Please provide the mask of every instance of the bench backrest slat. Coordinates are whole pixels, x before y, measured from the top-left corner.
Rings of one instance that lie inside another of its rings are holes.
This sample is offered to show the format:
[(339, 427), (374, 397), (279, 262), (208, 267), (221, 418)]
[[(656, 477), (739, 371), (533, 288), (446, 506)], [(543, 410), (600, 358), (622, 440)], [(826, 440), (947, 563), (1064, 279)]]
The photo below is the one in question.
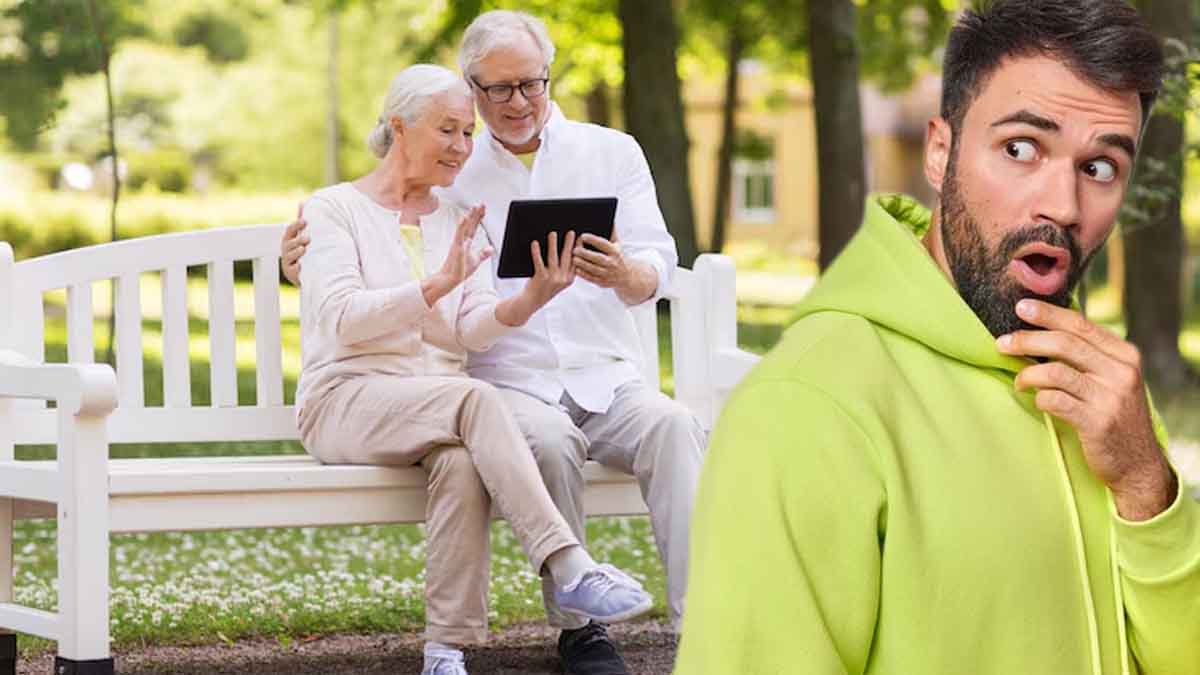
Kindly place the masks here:
[(656, 303), (648, 303), (637, 307), (632, 310), (638, 333), (640, 350), (642, 359), (641, 368), (643, 378), (650, 384), (657, 388), (661, 388), (659, 365), (659, 357), (657, 341), (657, 310)]
[(260, 408), (283, 405), (279, 283), (279, 258), (275, 256), (262, 256), (254, 259), (253, 265), (257, 378), (256, 382), (257, 404)]
[(144, 404), (142, 313), (141, 306), (140, 279), (137, 273), (121, 274), (116, 281), (116, 349), (116, 371), (118, 382), (119, 407), (127, 408), (142, 408)]
[(79, 283), (68, 286), (67, 295), (68, 360), (72, 363), (94, 363), (94, 343), (92, 295), (92, 283)]
[(236, 363), (236, 345), (233, 265), (231, 260), (221, 260), (208, 264), (209, 315), (211, 403), (213, 407), (236, 407), (238, 402)]
[(187, 269), (182, 266), (172, 266), (163, 271), (162, 278), (163, 353), (163, 378), (164, 406), (171, 408), (190, 408), (191, 402), (187, 297)]

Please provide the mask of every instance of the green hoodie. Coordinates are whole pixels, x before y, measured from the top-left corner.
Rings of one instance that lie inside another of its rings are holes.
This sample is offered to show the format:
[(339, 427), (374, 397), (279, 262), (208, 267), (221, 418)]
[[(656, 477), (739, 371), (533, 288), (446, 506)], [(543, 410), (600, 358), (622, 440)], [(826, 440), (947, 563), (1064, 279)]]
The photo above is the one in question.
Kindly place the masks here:
[(1036, 410), (1032, 394), (1014, 391), (1014, 375), (1030, 362), (998, 353), (993, 338), (952, 287), (918, 239), (929, 226), (929, 212), (907, 197), (887, 196), (869, 201), (863, 228), (800, 306), (797, 322), (733, 393), (714, 432), (695, 507), (689, 585), (677, 674), (872, 673), (899, 675), (1076, 675), (1133, 673), (1181, 675), (1200, 673), (1200, 505), (1180, 494), (1168, 510), (1144, 523), (1126, 522), (1117, 516), (1107, 489), (1086, 467), (1076, 433)]

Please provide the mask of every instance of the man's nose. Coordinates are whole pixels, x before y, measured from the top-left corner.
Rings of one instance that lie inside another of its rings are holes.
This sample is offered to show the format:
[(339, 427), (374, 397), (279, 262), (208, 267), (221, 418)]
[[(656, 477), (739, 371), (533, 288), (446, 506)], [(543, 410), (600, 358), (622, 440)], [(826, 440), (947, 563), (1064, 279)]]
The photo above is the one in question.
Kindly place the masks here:
[(524, 108), (529, 104), (529, 100), (523, 93), (519, 87), (514, 87), (512, 96), (508, 102), (509, 105), (515, 108)]
[(1035, 202), (1035, 220), (1039, 222), (1048, 222), (1066, 228), (1074, 227), (1078, 222), (1080, 216), (1079, 199), (1079, 172), (1073, 163), (1065, 160), (1048, 166), (1046, 171), (1038, 179), (1041, 187)]

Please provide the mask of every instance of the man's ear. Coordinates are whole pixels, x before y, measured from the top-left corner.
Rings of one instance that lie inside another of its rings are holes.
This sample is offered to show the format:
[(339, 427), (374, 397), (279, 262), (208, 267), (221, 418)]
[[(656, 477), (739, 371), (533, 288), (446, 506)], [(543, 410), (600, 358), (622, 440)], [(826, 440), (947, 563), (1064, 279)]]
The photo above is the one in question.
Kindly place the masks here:
[(953, 138), (953, 133), (948, 122), (943, 117), (936, 117), (929, 120), (926, 133), (924, 155), (924, 171), (928, 182), (935, 192), (941, 195), (943, 182), (948, 168)]
[(400, 117), (396, 116), (390, 118), (389, 123), (395, 139), (403, 136), (405, 129), (403, 122)]

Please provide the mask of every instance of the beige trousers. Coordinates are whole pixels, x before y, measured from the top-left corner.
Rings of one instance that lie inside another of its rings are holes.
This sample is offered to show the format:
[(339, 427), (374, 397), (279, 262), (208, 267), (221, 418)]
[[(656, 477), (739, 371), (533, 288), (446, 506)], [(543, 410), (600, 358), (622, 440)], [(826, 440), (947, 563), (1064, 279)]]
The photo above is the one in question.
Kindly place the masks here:
[[(585, 540), (583, 497), (584, 484), (583, 467), (588, 458), (636, 477), (647, 505), (655, 540), (667, 577), (667, 595), (671, 624), (678, 633), (687, 581), (689, 522), (708, 437), (688, 408), (638, 380), (619, 387), (608, 411), (602, 414), (584, 411), (565, 393), (559, 405), (551, 405), (525, 393), (509, 389), (500, 389), (531, 447), (550, 495), (581, 542)], [(587, 621), (562, 611), (554, 601), (552, 582), (543, 574), (543, 597), (549, 623), (557, 628), (578, 628)]]
[(489, 576), (489, 512), (493, 501), (520, 541), (535, 570), (541, 570), (549, 554), (579, 542), (547, 493), (530, 449), (498, 392), (489, 384), (463, 376), (378, 376), (360, 376), (342, 383), (307, 404), (300, 416), (301, 441), (309, 453), (324, 463), (374, 464), (407, 466), (420, 463), (429, 473), (427, 520), (426, 599), (427, 639), (452, 644), (479, 642), (487, 637), (487, 596)]

